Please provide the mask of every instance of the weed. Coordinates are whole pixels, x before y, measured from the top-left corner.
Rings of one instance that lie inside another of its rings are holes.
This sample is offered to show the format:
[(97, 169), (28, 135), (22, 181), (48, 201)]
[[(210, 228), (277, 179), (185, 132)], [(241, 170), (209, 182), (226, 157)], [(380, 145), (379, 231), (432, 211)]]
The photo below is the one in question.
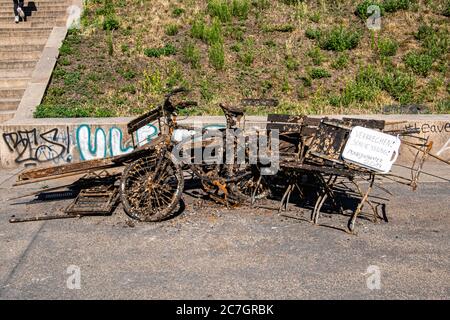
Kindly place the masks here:
[(211, 45), (208, 53), (209, 61), (212, 67), (217, 70), (221, 70), (224, 68), (225, 60), (224, 48), (222, 43), (217, 42)]
[(128, 84), (124, 86), (119, 90), (123, 93), (137, 94), (136, 93), (137, 91), (135, 85), (131, 84)]
[(190, 64), (192, 68), (196, 68), (195, 69), (200, 67), (200, 60), (201, 56), (200, 51), (195, 45), (195, 44), (191, 42), (188, 42), (184, 44), (183, 49), (183, 61)]
[(242, 20), (244, 20), (248, 18), (249, 11), (250, 7), (250, 1), (248, 0), (232, 0), (231, 5), (231, 12), (233, 16), (237, 17)]
[(172, 16), (175, 17), (179, 17), (186, 11), (182, 8), (174, 8), (172, 11)]
[(120, 23), (118, 19), (113, 15), (109, 15), (105, 17), (103, 24), (103, 30), (109, 30), (109, 31), (118, 29), (120, 25)]
[(331, 77), (331, 74), (326, 70), (322, 68), (314, 68), (309, 71), (309, 76), (313, 79), (319, 79), (324, 78)]
[(291, 55), (286, 55), (285, 60), (285, 64), (287, 69), (291, 71), (296, 70), (298, 70), (299, 66), (299, 62)]
[(263, 31), (266, 32), (292, 32), (296, 29), (295, 28), (292, 24), (282, 24), (280, 25), (269, 25), (263, 26)]
[(378, 47), (379, 53), (381, 57), (386, 57), (395, 56), (397, 52), (399, 46), (397, 42), (388, 38), (383, 38), (378, 40)]
[(331, 67), (337, 70), (342, 70), (347, 67), (349, 62), (349, 58), (348, 54), (344, 53), (340, 53), (336, 59), (332, 64)]
[(113, 32), (108, 32), (106, 38), (107, 45), (108, 49), (108, 52), (109, 56), (113, 56), (114, 52), (113, 38), (112, 33)]
[(365, 20), (369, 18), (368, 9), (369, 7), (374, 5), (379, 7), (381, 16), (383, 16), (385, 11), (383, 5), (378, 1), (366, 0), (358, 4), (355, 10), (355, 15), (356, 15), (363, 20)]
[(307, 28), (305, 32), (305, 36), (309, 39), (311, 39), (318, 40), (321, 36), (322, 32), (319, 29)]
[(428, 75), (431, 70), (433, 63), (433, 58), (429, 55), (425, 53), (423, 53), (409, 52), (404, 58), (405, 65), (409, 68), (415, 73), (424, 77)]
[(59, 50), (60, 54), (63, 55), (71, 55), (73, 53), (73, 49), (67, 41), (66, 39), (61, 46)]
[(211, 88), (211, 86), (209, 82), (205, 77), (200, 83), (200, 94), (203, 99), (208, 102), (212, 100), (214, 96), (214, 94)]
[(227, 22), (231, 21), (232, 14), (231, 9), (227, 1), (225, 0), (208, 0), (207, 10), (212, 17), (216, 17), (222, 22)]
[(308, 57), (310, 57), (311, 58), (314, 65), (318, 66), (322, 64), (325, 60), (325, 56), (322, 53), (318, 47), (311, 49), (307, 52)]
[(353, 49), (357, 47), (359, 43), (361, 35), (358, 31), (350, 30), (342, 26), (338, 26), (340, 27), (335, 27), (328, 31), (321, 34), (319, 38), (319, 46), (321, 49), (335, 51), (341, 51)]
[(395, 70), (382, 76), (382, 88), (387, 91), (390, 95), (401, 103), (408, 103), (412, 101), (413, 94), (412, 94), (415, 84), (415, 78), (411, 75), (398, 70)]
[(80, 73), (78, 72), (67, 72), (64, 76), (64, 83), (66, 86), (70, 86), (76, 84), (80, 81)]
[(409, 0), (384, 0), (382, 5), (385, 11), (390, 13), (395, 12), (401, 10), (406, 10), (410, 9), (411, 6), (413, 1)]
[(165, 33), (169, 36), (173, 36), (177, 34), (178, 34), (179, 29), (178, 25), (174, 24), (168, 24), (165, 29)]
[(317, 11), (313, 13), (309, 16), (309, 18), (312, 22), (319, 23), (319, 22), (321, 18), (320, 12)]
[(176, 54), (176, 48), (171, 44), (167, 44), (163, 47), (155, 48), (148, 48), (144, 49), (144, 54), (149, 57), (153, 57), (168, 56)]
[(126, 70), (120, 69), (116, 71), (126, 80), (131, 80), (135, 78), (136, 76), (136, 72), (134, 70), (128, 69)]
[(129, 45), (127, 44), (121, 44), (120, 49), (121, 47), (121, 52), (124, 53), (130, 52), (129, 51)]

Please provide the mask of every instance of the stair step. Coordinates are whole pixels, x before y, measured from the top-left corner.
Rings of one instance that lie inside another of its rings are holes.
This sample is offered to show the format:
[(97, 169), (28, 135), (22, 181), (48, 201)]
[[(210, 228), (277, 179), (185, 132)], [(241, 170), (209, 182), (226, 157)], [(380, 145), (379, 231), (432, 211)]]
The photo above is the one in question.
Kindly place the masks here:
[(0, 111), (0, 122), (4, 122), (13, 118), (15, 114), (15, 112), (13, 111)]
[(40, 50), (38, 51), (24, 51), (19, 53), (14, 51), (0, 51), (0, 60), (4, 61), (15, 60), (19, 57), (22, 59), (27, 60), (38, 60), (43, 52)]
[(41, 36), (37, 37), (25, 36), (0, 37), (0, 46), (7, 45), (20, 45), (24, 44), (29, 45), (45, 45), (48, 39), (48, 35), (46, 36)]
[(21, 44), (19, 45), (0, 45), (0, 53), (3, 52), (16, 52), (17, 55), (19, 53), (17, 52), (37, 51), (42, 51), (44, 47), (45, 44), (31, 44), (29, 45), (25, 44)]
[[(38, 17), (56, 17), (65, 16), (67, 13), (67, 9), (59, 10), (54, 10), (48, 9), (50, 10), (35, 11), (26, 13), (26, 19), (28, 19)], [(13, 12), (3, 10), (3, 12), (0, 8), (0, 18), (9, 18), (14, 17), (14, 16)]]
[(34, 38), (40, 37), (44, 37), (48, 38), (51, 32), (51, 28), (37, 29), (30, 28), (28, 29), (19, 29), (13, 28), (11, 29), (4, 29), (0, 30), (0, 39), (20, 37), (26, 37), (31, 39)]
[(16, 78), (31, 77), (32, 74), (34, 70), (34, 66), (33, 68), (29, 68), (9, 69), (3, 69), (0, 71), (3, 78)]
[(7, 61), (3, 60), (0, 60), (0, 69), (2, 73), (5, 69), (9, 69), (28, 68), (34, 68), (37, 62), (36, 60), (11, 60)]
[(0, 99), (21, 99), (25, 91), (25, 88), (10, 88), (6, 89), (0, 89)]
[[(41, 6), (46, 6), (46, 5), (50, 6), (55, 5), (56, 2), (54, 1), (46, 1), (40, 0), (42, 1), (34, 1), (34, 7), (33, 5), (32, 1), (25, 1), (24, 6), (25, 8), (29, 7), (33, 7), (39, 8)], [(1, 1), (0, 3), (0, 7), (10, 7), (12, 10), (13, 6), (12, 1)], [(62, 2), (58, 2), (57, 5), (61, 5), (65, 4), (66, 5), (70, 5), (70, 2), (66, 1), (60, 1)]]
[(0, 111), (6, 111), (17, 110), (18, 105), (19, 105), (21, 100), (19, 99), (1, 99), (0, 97)]
[(3, 89), (9, 88), (26, 87), (29, 81), (30, 81), (30, 77), (10, 78), (3, 77), (3, 73), (1, 77), (0, 75), (0, 88), (5, 88)]
[[(65, 21), (68, 19), (64, 16), (58, 16), (60, 15), (56, 16), (48, 16), (50, 17), (42, 16), (37, 16), (27, 17), (26, 21), (22, 21), (18, 23), (20, 24), (27, 24), (31, 22), (58, 22)], [(0, 26), (1, 24), (12, 23), (16, 23), (14, 22), (14, 18), (13, 16), (9, 16), (7, 17), (0, 17)]]
[[(25, 5), (23, 8), (25, 14), (41, 11), (60, 10), (67, 10), (67, 8), (71, 6), (67, 4), (53, 3), (44, 3), (40, 5)], [(3, 7), (0, 2), (0, 12), (8, 12), (13, 13), (13, 8), (12, 4), (4, 6)]]
[(34, 27), (50, 27), (48, 26), (57, 27), (61, 27), (66, 26), (66, 20), (60, 20), (62, 21), (52, 22), (32, 22), (31, 26)]

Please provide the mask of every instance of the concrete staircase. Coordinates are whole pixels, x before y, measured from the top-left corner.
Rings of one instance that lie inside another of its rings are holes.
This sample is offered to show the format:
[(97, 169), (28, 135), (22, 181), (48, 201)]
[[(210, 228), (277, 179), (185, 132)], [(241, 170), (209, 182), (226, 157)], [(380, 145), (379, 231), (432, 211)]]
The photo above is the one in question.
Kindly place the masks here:
[(14, 21), (13, 4), (13, 0), (0, 0), (0, 123), (13, 118), (23, 96), (25, 90), (31, 78), (32, 74), (53, 27), (65, 25), (67, 17), (67, 8), (73, 2), (70, 0), (48, 0), (24, 1), (24, 11), (26, 15), (25, 21), (20, 21), (17, 25)]

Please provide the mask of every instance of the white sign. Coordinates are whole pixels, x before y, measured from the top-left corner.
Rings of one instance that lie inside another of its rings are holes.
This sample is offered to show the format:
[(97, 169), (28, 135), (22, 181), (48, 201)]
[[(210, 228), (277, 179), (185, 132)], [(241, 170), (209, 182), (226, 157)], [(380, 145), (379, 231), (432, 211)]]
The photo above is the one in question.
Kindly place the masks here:
[(344, 160), (355, 163), (373, 170), (385, 173), (389, 172), (392, 166), (397, 159), (401, 142), (398, 137), (387, 134), (374, 130), (362, 127), (356, 126), (352, 130), (343, 152), (342, 157)]

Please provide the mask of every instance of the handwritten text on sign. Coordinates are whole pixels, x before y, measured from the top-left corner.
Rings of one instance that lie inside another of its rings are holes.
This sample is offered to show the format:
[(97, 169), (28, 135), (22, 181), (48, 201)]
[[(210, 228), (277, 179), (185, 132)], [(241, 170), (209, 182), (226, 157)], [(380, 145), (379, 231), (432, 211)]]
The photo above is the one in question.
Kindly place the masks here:
[(370, 129), (362, 127), (356, 126), (352, 130), (343, 152), (342, 157), (346, 160), (383, 173), (389, 172), (393, 164), (396, 160), (398, 156), (398, 152), (401, 142), (399, 138), (394, 136)]

